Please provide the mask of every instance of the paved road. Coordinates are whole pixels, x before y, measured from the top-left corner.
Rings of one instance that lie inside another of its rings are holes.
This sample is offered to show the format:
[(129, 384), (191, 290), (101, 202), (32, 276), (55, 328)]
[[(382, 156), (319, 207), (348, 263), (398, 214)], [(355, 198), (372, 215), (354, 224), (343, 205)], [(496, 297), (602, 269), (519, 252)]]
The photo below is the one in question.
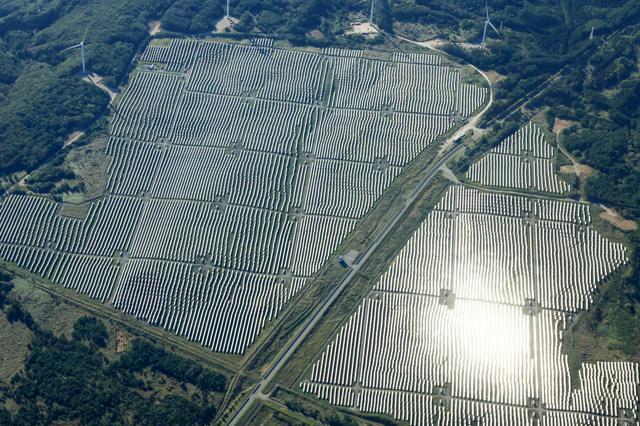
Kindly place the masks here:
[(357, 275), (361, 267), (384, 241), (423, 190), (433, 179), (437, 174), (440, 167), (444, 164), (464, 146), (458, 143), (447, 151), (445, 155), (431, 168), (415, 191), (413, 195), (385, 227), (382, 233), (351, 268), (348, 274), (332, 292), (322, 305), (318, 306), (294, 339), (289, 344), (286, 351), (280, 355), (276, 362), (268, 372), (256, 386), (252, 393), (228, 424), (236, 425), (256, 398), (264, 399), (263, 390), (267, 385), (285, 365), (288, 360), (298, 348), (334, 302)]
[[(343, 291), (357, 275), (360, 269), (383, 242), (427, 186), (437, 175), (439, 169), (455, 155), (464, 146), (453, 142), (470, 130), (476, 129), (476, 125), (482, 116), (490, 107), (493, 101), (493, 89), (490, 81), (484, 73), (476, 69), (487, 81), (489, 85), (489, 101), (484, 109), (451, 135), (443, 145), (448, 148), (441, 154), (440, 159), (428, 170), (410, 198), (405, 203), (402, 209), (395, 214), (385, 226), (382, 231), (374, 241), (359, 257), (357, 262), (353, 264), (348, 274), (321, 305), (316, 308), (307, 320), (302, 328), (288, 345), (286, 350), (279, 356), (271, 368), (254, 388), (250, 396), (246, 399), (230, 421), (229, 425), (236, 425), (248, 411), (252, 403), (257, 399), (264, 399), (268, 397), (262, 392), (283, 367)], [(402, 39), (420, 45), (424, 44)]]

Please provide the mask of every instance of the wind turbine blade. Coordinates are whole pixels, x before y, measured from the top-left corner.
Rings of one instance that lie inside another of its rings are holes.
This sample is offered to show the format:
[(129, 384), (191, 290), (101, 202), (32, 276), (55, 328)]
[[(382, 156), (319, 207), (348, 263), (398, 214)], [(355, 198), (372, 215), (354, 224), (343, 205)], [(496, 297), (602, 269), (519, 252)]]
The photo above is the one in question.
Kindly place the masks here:
[(80, 43), (84, 43), (85, 42), (88, 31), (88, 26), (87, 24), (84, 35), (82, 39), (82, 42)]
[(79, 44), (72, 46), (64, 49), (59, 52), (60, 53), (73, 49), (80, 47), (82, 46)]
[(488, 22), (488, 23), (491, 27), (496, 33), (497, 35), (501, 35), (500, 34), (497, 28), (489, 21)]
[(486, 16), (487, 20), (489, 20), (489, 16), (488, 5), (487, 0), (485, 0), (485, 4)]

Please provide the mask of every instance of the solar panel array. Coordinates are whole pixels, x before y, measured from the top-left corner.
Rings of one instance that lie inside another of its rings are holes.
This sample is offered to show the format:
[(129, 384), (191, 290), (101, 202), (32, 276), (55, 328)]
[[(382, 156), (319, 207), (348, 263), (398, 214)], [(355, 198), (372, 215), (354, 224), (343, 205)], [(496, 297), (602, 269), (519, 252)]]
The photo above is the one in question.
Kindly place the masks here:
[(508, 137), (483, 157), (476, 163), (472, 165), (466, 175), (471, 181), (486, 186), (512, 188), (524, 190), (562, 194), (570, 191), (570, 186), (555, 174), (553, 159), (556, 150), (545, 139), (545, 135), (538, 126), (530, 122), (529, 124)]
[(86, 220), (61, 217), (55, 202), (36, 196), (10, 195), (0, 202), (0, 256), (53, 280), (108, 303), (125, 312), (199, 342), (215, 351), (241, 353), (253, 342), (260, 331), (309, 280), (409, 162), (453, 126), (453, 115), (470, 114), (484, 103), (487, 89), (478, 88), (475, 95), (463, 97), (458, 69), (440, 64), (439, 57), (414, 55), (379, 60), (351, 50), (329, 49), (322, 53), (274, 48), (271, 42), (260, 39), (250, 45), (190, 40), (173, 40), (169, 44), (149, 46), (141, 58), (157, 66), (141, 66), (132, 77), (115, 114), (106, 154), (113, 157), (103, 199), (92, 204)]
[[(573, 388), (568, 357), (562, 350), (562, 336), (575, 314), (590, 307), (595, 287), (627, 262), (625, 246), (609, 241), (591, 227), (590, 205), (573, 201), (490, 192), (456, 184), (450, 187), (346, 322), (342, 324), (300, 384), (303, 390), (335, 404), (366, 412), (386, 414), (415, 425), (427, 424), (532, 425), (638, 425), (640, 365), (627, 362), (583, 363), (577, 377), (578, 388)], [(526, 149), (539, 155), (549, 155), (551, 148), (537, 143), (533, 137), (513, 137), (495, 150), (505, 156), (522, 149), (524, 141), (532, 143)], [(511, 173), (505, 162), (498, 162), (496, 173)], [(535, 127), (527, 126), (525, 132), (535, 135)]]

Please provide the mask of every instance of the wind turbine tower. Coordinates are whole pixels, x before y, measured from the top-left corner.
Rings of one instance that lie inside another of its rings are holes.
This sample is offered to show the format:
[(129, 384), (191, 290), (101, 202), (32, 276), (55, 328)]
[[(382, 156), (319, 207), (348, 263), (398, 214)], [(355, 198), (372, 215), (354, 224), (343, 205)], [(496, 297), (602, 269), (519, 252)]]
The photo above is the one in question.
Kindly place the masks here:
[(65, 52), (65, 51), (77, 48), (80, 48), (81, 53), (82, 69), (84, 74), (87, 74), (86, 70), (85, 59), (85, 42), (87, 35), (88, 29), (88, 25), (83, 36), (83, 37), (80, 43), (76, 45), (67, 48), (61, 51), (61, 52)]
[(369, 20), (369, 24), (372, 25), (373, 23), (373, 18), (374, 8), (375, 0), (372, 0), (371, 2), (371, 6)]
[(484, 22), (484, 26), (483, 35), (482, 39), (481, 46), (484, 49), (486, 45), (486, 41), (487, 31), (488, 27), (491, 27), (496, 33), (499, 37), (499, 32), (495, 26), (494, 26), (490, 20), (490, 19), (487, 2), (485, 0), (485, 4), (486, 18)]

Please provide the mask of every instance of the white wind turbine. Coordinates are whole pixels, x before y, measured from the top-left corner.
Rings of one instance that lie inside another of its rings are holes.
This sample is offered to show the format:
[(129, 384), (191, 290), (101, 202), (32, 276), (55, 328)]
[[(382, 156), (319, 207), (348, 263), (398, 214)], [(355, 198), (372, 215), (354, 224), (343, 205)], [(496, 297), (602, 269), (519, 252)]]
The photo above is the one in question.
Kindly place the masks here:
[(87, 26), (83, 37), (80, 43), (76, 45), (67, 48), (61, 51), (61, 52), (65, 52), (65, 51), (77, 48), (80, 48), (81, 54), (82, 65), (83, 73), (87, 74), (86, 70), (85, 59), (85, 42), (88, 30), (88, 26)]
[(487, 1), (485, 0), (485, 4), (486, 18), (484, 22), (484, 27), (482, 40), (481, 45), (482, 48), (485, 48), (486, 44), (486, 42), (487, 30), (489, 26), (495, 31), (499, 37), (499, 33), (497, 29), (492, 23), (490, 20)]

